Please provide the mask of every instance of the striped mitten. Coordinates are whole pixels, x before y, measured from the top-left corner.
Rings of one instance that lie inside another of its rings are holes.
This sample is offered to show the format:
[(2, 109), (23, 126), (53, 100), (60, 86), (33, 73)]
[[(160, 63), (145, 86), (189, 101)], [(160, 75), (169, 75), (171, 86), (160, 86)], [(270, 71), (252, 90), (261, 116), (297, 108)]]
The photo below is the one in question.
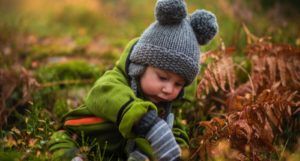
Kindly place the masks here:
[(149, 158), (138, 150), (136, 150), (130, 153), (128, 158), (127, 161), (149, 161)]
[(77, 156), (75, 157), (70, 161), (84, 161), (81, 157)]
[(159, 161), (169, 161), (180, 160), (181, 152), (180, 148), (176, 141), (171, 129), (170, 128), (166, 122), (158, 117), (156, 111), (152, 110), (147, 113), (140, 121), (138, 125), (136, 129), (134, 129), (137, 134), (145, 135), (143, 136), (150, 142), (152, 149), (153, 147), (154, 154)]

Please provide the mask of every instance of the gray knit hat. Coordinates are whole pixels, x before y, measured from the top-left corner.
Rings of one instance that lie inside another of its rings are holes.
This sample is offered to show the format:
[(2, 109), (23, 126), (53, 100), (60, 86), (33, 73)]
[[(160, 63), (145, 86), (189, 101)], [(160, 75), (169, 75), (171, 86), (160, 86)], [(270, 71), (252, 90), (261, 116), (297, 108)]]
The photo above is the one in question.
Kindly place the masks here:
[[(155, 17), (156, 15), (156, 21), (149, 26), (144, 32), (135, 46), (130, 56), (130, 60), (132, 64), (137, 64), (140, 66), (153, 66), (161, 69), (170, 71), (178, 74), (184, 78), (187, 84), (190, 84), (194, 79), (198, 73), (199, 69), (199, 53), (200, 55), (199, 45), (203, 45), (209, 42), (216, 34), (218, 30), (218, 26), (214, 14), (205, 10), (196, 10), (192, 15), (187, 17), (187, 11), (185, 2), (182, 0), (158, 0), (156, 4)], [(135, 72), (144, 70), (135, 70), (133, 65), (129, 65), (129, 74), (132, 78), (139, 73)]]

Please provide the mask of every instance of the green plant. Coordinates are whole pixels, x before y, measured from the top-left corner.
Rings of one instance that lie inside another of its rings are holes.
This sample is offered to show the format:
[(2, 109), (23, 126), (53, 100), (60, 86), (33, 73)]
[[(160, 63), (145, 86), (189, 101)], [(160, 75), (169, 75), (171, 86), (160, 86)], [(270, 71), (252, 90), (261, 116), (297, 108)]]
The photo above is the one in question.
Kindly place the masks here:
[(90, 80), (91, 82), (100, 76), (103, 73), (95, 66), (87, 63), (87, 62), (77, 60), (79, 61), (71, 61), (67, 62), (50, 64), (46, 66), (41, 68), (37, 71), (37, 75), (38, 79), (39, 80), (44, 83), (57, 82), (62, 81), (66, 81), (67, 84), (69, 79), (70, 83), (74, 80)]

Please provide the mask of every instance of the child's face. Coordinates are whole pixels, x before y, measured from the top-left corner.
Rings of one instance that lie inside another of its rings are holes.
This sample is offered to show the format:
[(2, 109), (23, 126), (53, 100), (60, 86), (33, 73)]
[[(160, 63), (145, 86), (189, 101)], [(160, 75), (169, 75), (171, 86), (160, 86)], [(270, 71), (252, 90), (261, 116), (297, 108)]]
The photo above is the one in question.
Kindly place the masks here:
[(164, 70), (150, 66), (148, 66), (143, 74), (140, 79), (140, 82), (141, 88), (146, 98), (153, 102), (153, 103), (166, 102), (174, 100), (178, 95), (184, 86), (185, 82), (183, 78), (177, 74)]

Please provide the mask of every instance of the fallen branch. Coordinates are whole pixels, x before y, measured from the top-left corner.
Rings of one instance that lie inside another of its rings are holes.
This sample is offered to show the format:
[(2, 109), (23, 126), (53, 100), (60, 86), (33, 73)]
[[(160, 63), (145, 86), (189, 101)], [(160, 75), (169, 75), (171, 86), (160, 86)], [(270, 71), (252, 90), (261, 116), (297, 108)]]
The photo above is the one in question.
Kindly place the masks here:
[(79, 80), (65, 80), (54, 82), (49, 82), (41, 84), (40, 85), (39, 87), (42, 88), (52, 87), (54, 86), (65, 85), (80, 84), (89, 84), (94, 82), (94, 79), (81, 79)]

